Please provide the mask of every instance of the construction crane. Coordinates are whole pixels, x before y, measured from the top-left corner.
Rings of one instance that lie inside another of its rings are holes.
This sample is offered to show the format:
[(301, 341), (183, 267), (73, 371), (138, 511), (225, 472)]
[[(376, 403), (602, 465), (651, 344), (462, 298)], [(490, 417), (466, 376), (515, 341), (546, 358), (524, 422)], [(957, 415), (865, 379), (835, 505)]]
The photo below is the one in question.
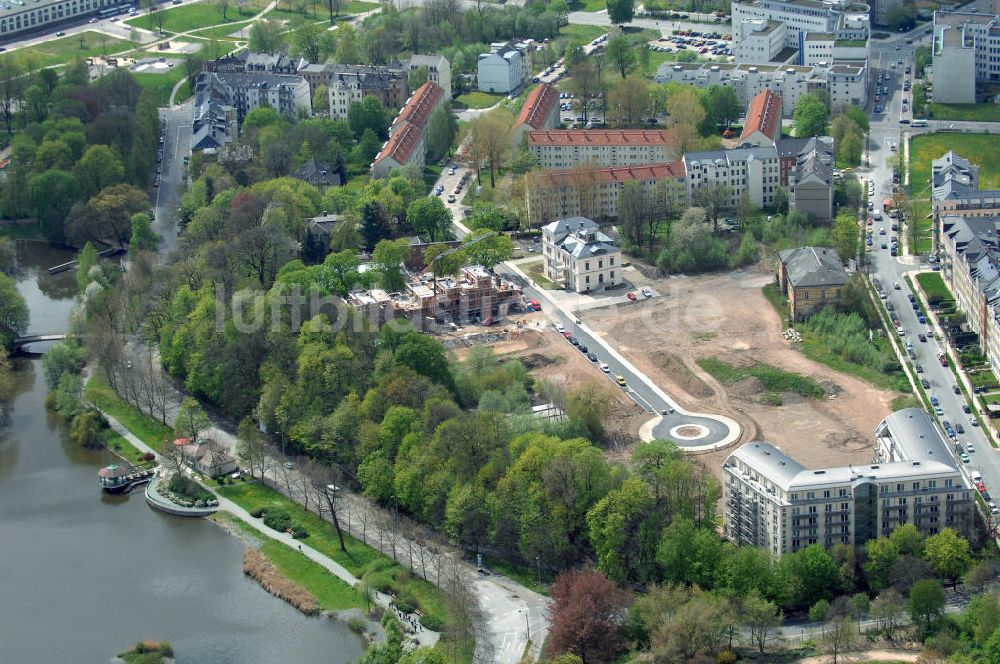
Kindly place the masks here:
[(431, 266), (432, 270), (433, 290), (436, 302), (437, 290), (437, 269), (438, 261), (445, 257), (460, 251), (470, 246), (497, 235), (497, 232), (491, 230), (481, 235), (462, 245), (447, 250), (437, 255), (433, 260)]

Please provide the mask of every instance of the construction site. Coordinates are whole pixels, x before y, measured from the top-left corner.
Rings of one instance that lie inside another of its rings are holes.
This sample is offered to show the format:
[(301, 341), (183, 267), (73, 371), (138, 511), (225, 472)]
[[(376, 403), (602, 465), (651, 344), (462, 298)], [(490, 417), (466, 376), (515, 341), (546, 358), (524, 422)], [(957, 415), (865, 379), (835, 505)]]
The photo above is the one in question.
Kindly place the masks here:
[(490, 325), (500, 322), (510, 312), (528, 311), (531, 304), (524, 301), (523, 291), (519, 285), (492, 273), (482, 266), (475, 265), (461, 268), (456, 276), (437, 276), (421, 273), (409, 273), (404, 291), (390, 292), (377, 288), (351, 292), (345, 300), (370, 322), (381, 325), (392, 320), (406, 320), (421, 329), (433, 330), (472, 323)]

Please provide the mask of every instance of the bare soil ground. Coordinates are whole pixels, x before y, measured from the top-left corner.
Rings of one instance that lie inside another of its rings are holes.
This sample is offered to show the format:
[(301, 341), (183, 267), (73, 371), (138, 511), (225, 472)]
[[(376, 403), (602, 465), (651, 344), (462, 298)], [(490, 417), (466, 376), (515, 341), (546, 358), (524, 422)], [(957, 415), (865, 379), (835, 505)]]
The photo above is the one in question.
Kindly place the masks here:
[[(782, 337), (782, 321), (760, 290), (774, 278), (769, 267), (759, 266), (752, 269), (698, 277), (649, 278), (636, 271), (636, 288), (648, 285), (662, 295), (649, 300), (580, 313), (585, 322), (678, 401), (691, 409), (725, 414), (739, 421), (745, 432), (740, 442), (762, 439), (777, 445), (807, 466), (818, 467), (870, 461), (872, 432), (879, 421), (887, 415), (895, 393), (880, 390), (860, 380), (807, 359)], [(793, 395), (782, 395), (783, 406), (762, 403), (763, 389), (757, 379), (747, 379), (725, 387), (696, 365), (697, 358), (714, 357), (740, 367), (760, 361), (814, 379), (827, 389), (826, 399), (806, 399)], [(731, 448), (705, 454), (700, 458), (719, 476), (721, 465)]]
[[(591, 380), (604, 387), (612, 404), (611, 412), (605, 424), (611, 442), (609, 449), (612, 457), (638, 442), (637, 432), (641, 424), (651, 417), (621, 391), (615, 388), (605, 374), (557, 332), (541, 312), (518, 317), (521, 327), (512, 326), (485, 328), (467, 328), (461, 331), (465, 334), (487, 331), (498, 335), (503, 334), (506, 339), (489, 344), (501, 359), (518, 358), (524, 363), (533, 377), (563, 383), (568, 389)], [(457, 346), (451, 349), (457, 359), (464, 359), (469, 347)], [(449, 335), (453, 339), (461, 338), (463, 334)]]

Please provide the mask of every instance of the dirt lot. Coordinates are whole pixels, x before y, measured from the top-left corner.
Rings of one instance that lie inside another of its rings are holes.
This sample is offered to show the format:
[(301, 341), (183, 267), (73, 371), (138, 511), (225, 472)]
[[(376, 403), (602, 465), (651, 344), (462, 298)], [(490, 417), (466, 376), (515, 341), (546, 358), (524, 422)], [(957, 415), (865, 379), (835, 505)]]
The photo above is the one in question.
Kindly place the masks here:
[[(609, 449), (613, 457), (623, 453), (638, 441), (637, 435), (639, 427), (651, 416), (640, 408), (619, 389), (615, 389), (605, 375), (581, 353), (568, 343), (554, 329), (543, 313), (537, 313), (519, 317), (524, 326), (516, 330), (509, 326), (505, 328), (488, 328), (489, 333), (506, 336), (504, 340), (490, 343), (496, 354), (504, 359), (517, 358), (521, 359), (535, 378), (561, 382), (569, 387), (588, 381), (595, 381), (606, 387), (608, 395), (612, 400), (612, 408), (606, 426), (609, 436)], [(457, 345), (451, 349), (457, 359), (463, 359), (469, 346)], [(481, 328), (467, 328), (464, 333), (475, 333), (487, 331)], [(463, 335), (450, 335), (455, 340)]]
[[(636, 287), (650, 286), (663, 296), (627, 305), (581, 313), (584, 321), (687, 408), (730, 415), (744, 426), (743, 442), (756, 439), (770, 441), (810, 468), (870, 461), (872, 437), (875, 425), (890, 412), (890, 402), (896, 394), (876, 389), (863, 381), (808, 360), (781, 336), (783, 323), (760, 289), (774, 277), (769, 269), (760, 266), (751, 270), (692, 278), (648, 279), (636, 272)], [(694, 360), (711, 356), (740, 367), (760, 361), (814, 379), (827, 390), (827, 398), (816, 400), (783, 394), (781, 407), (762, 403), (763, 389), (753, 378), (725, 387), (701, 369)], [(702, 459), (717, 475), (731, 448), (703, 455)]]

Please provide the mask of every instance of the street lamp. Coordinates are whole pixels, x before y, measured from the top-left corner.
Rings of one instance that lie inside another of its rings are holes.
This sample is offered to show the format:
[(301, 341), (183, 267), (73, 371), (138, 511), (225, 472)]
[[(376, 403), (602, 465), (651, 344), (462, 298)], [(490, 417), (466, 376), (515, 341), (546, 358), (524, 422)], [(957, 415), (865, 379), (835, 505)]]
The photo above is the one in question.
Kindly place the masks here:
[(524, 613), (526, 626), (526, 637), (529, 642), (530, 640), (530, 630), (529, 615), (528, 617), (529, 610), (518, 610), (518, 613)]

